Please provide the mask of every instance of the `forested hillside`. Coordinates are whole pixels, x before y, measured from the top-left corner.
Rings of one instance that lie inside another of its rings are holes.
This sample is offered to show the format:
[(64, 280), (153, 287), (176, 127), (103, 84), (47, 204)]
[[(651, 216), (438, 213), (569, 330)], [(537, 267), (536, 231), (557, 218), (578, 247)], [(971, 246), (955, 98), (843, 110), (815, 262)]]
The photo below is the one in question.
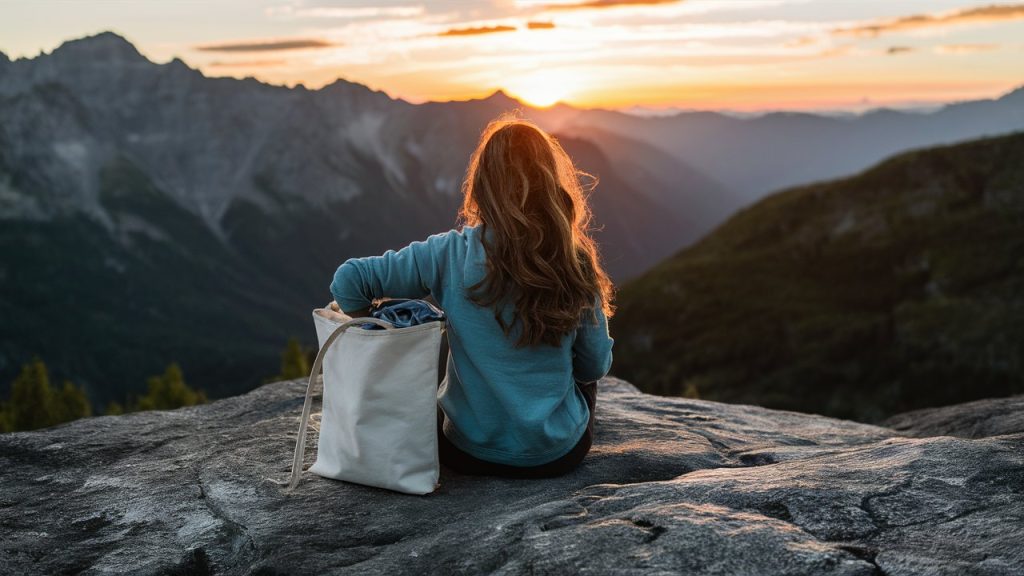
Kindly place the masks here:
[(869, 420), (911, 409), (1024, 392), (1024, 132), (1008, 136), (901, 154), (855, 177), (805, 186), (777, 193), (738, 213), (709, 236), (621, 288), (613, 332), (617, 338), (614, 372), (651, 392), (739, 402)]

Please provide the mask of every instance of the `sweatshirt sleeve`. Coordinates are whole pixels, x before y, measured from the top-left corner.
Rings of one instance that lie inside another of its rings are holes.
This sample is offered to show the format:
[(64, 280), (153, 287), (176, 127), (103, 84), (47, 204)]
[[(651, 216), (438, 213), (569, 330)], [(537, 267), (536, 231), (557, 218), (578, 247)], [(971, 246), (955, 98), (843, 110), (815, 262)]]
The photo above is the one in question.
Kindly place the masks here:
[(573, 376), (577, 380), (586, 382), (599, 379), (607, 375), (612, 364), (612, 349), (614, 341), (609, 334), (607, 320), (602, 309), (600, 299), (596, 304), (596, 322), (589, 310), (585, 311), (580, 325), (577, 329), (572, 349), (573, 353)]
[(417, 241), (397, 251), (390, 250), (379, 256), (347, 259), (336, 271), (329, 289), (342, 311), (359, 310), (370, 306), (373, 300), (386, 297), (395, 298), (421, 298), (433, 294), (438, 300), (442, 275), (441, 267), (445, 264), (448, 251), (448, 243), (455, 232), (435, 234), (422, 241)]

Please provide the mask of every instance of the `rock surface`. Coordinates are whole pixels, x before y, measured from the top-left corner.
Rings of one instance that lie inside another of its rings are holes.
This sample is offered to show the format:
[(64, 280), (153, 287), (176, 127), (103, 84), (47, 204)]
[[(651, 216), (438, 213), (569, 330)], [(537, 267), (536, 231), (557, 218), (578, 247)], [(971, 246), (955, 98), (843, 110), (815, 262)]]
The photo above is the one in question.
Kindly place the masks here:
[(891, 417), (884, 423), (887, 427), (911, 436), (922, 437), (945, 435), (967, 438), (981, 438), (1018, 433), (1024, 430), (1024, 395), (1007, 398), (988, 399), (939, 408), (932, 408), (913, 411)]
[[(896, 418), (901, 429), (930, 437), (912, 438), (891, 429), (762, 408), (644, 395), (623, 380), (605, 379), (599, 389), (595, 446), (581, 467), (560, 479), (522, 480), (463, 476), (442, 468), (441, 489), (421, 498), (307, 475), (290, 496), (276, 482), (286, 478), (304, 387), (297, 380), (266, 385), (248, 394), (189, 409), (87, 419), (44, 431), (0, 435), (0, 572), (7, 574), (318, 574), (322, 573), (747, 574), (1024, 574), (1024, 431), (1019, 418), (1020, 398), (981, 402)], [(990, 429), (956, 422), (958, 412), (977, 422), (992, 413), (1003, 423)], [(950, 432), (976, 439), (938, 436)], [(1018, 412), (998, 415), (1014, 405)]]

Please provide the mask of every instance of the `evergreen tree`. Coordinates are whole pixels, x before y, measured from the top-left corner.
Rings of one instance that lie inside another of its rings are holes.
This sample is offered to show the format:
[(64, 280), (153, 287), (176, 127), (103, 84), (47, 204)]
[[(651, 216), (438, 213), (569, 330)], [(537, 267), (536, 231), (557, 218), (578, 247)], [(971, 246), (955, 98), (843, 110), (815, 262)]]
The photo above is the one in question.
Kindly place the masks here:
[(120, 415), (125, 413), (125, 409), (123, 405), (119, 402), (111, 401), (107, 406), (105, 411), (105, 415)]
[(54, 424), (72, 421), (81, 418), (86, 417), (91, 415), (91, 406), (89, 402), (84, 389), (79, 387), (74, 386), (71, 382), (65, 381), (63, 388), (54, 395), (53, 401), (54, 415), (55, 419)]
[(11, 432), (13, 429), (10, 414), (9, 406), (5, 403), (0, 403), (0, 433)]
[(194, 390), (185, 383), (180, 366), (175, 362), (168, 366), (163, 375), (151, 377), (148, 381), (148, 393), (138, 400), (138, 410), (164, 410), (206, 403), (207, 399), (204, 392)]
[(696, 399), (700, 399), (699, 385), (691, 380), (686, 382), (682, 396), (684, 398)]
[(281, 371), (278, 377), (281, 380), (304, 378), (308, 377), (310, 370), (310, 364), (307, 353), (296, 338), (293, 337), (288, 340), (285, 348), (281, 355)]
[(48, 371), (44, 363), (38, 358), (34, 358), (30, 363), (24, 365), (19, 375), (12, 384), (10, 406), (11, 422), (13, 430), (33, 430), (49, 426), (55, 423), (55, 416), (53, 394), (49, 384), (49, 378)]

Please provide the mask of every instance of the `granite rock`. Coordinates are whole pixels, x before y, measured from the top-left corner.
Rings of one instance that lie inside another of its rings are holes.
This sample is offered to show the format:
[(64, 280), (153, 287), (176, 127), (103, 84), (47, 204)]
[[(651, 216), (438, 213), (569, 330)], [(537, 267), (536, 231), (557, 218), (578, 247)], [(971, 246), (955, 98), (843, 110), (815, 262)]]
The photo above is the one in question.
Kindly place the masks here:
[(521, 574), (876, 574), (1024, 574), (1024, 427), (1011, 412), (985, 434), (955, 418), (958, 411), (977, 422), (1021, 399), (993, 400), (935, 411), (913, 413), (893, 419), (901, 431), (813, 415), (642, 394), (625, 381), (607, 378), (599, 385), (595, 444), (581, 467), (558, 479), (526, 480), (465, 476), (443, 468), (440, 489), (428, 496), (413, 496), (306, 475), (296, 492), (286, 493), (279, 484), (287, 475), (305, 388), (300, 380), (268, 384), (248, 394), (193, 408), (87, 419), (43, 431), (0, 435), (0, 574), (174, 574)]
[(893, 416), (884, 422), (887, 427), (911, 436), (922, 437), (945, 435), (967, 438), (979, 438), (1018, 433), (1024, 429), (1024, 394), (1008, 398), (986, 399), (946, 407), (922, 409)]

